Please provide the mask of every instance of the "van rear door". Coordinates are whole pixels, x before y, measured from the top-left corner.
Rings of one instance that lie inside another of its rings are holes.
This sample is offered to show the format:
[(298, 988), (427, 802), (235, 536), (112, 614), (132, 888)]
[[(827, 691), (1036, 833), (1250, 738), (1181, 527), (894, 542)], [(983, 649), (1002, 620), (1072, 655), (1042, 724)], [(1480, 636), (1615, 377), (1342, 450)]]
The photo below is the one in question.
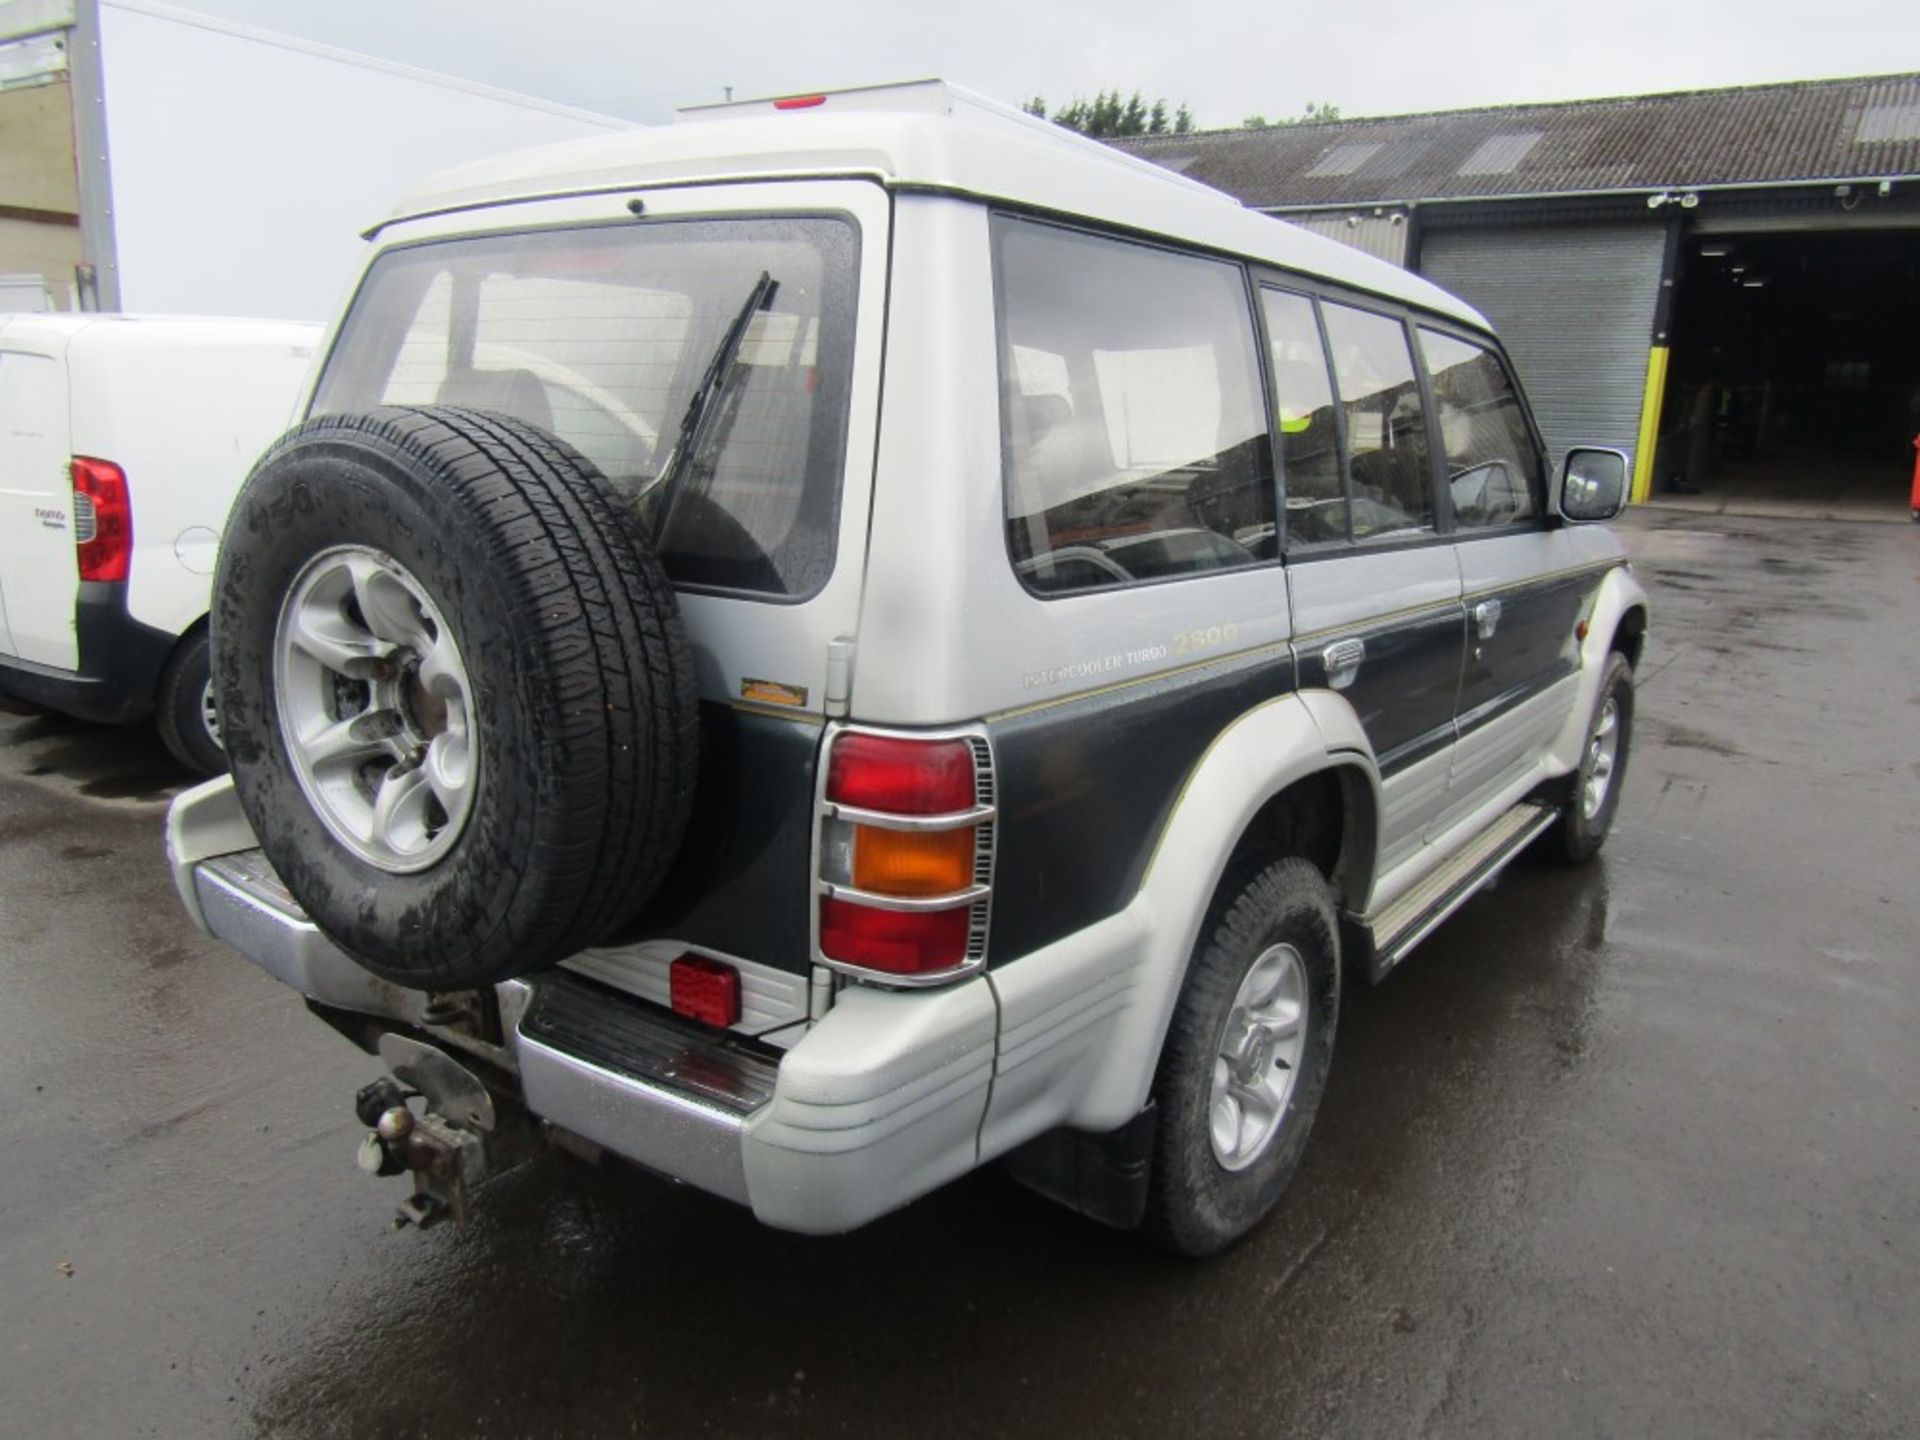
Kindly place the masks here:
[(75, 614), (78, 578), (73, 528), (68, 405), (63, 358), (0, 345), (0, 610), (4, 610), (8, 653), (26, 662), (72, 671), (78, 666)]

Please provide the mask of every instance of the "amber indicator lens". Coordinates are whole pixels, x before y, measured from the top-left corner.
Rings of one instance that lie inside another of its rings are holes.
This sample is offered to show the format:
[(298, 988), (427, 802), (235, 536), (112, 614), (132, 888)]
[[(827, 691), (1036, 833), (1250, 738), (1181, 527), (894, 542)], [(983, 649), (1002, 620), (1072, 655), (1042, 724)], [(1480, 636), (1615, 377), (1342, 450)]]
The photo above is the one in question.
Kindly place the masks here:
[(976, 849), (974, 827), (928, 832), (899, 831), (864, 825), (855, 827), (853, 884), (856, 889), (889, 896), (912, 897), (951, 895), (972, 885)]

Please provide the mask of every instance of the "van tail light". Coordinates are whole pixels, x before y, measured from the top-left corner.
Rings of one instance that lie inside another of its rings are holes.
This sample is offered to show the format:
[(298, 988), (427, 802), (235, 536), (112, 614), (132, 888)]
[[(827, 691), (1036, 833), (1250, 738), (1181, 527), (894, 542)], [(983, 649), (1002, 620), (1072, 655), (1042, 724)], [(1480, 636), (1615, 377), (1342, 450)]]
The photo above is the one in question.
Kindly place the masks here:
[(821, 827), (818, 929), (820, 957), (827, 965), (901, 985), (932, 984), (973, 971), (984, 958), (993, 853), (994, 817), (990, 752), (979, 736), (927, 738), (849, 730), (830, 740)]
[(121, 582), (128, 578), (133, 541), (132, 518), (126, 478), (120, 467), (108, 461), (75, 456), (71, 464), (76, 552), (80, 581)]

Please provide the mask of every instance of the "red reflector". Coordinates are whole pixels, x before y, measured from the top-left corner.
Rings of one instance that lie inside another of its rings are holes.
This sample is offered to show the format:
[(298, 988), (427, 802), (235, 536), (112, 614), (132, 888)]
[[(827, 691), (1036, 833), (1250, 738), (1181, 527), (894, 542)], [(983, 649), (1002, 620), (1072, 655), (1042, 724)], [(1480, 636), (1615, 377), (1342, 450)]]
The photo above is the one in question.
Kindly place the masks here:
[[(127, 580), (133, 541), (131, 511), (125, 475), (121, 468), (109, 461), (74, 456), (70, 467), (75, 502), (76, 556), (81, 581), (117, 582)], [(91, 533), (82, 516), (91, 508)]]
[(971, 747), (963, 740), (925, 741), (855, 733), (840, 736), (832, 751), (827, 792), (829, 800), (852, 806), (901, 815), (943, 814), (969, 810), (975, 803), (975, 780)]
[(734, 967), (708, 957), (688, 954), (676, 958), (669, 967), (671, 1007), (675, 1013), (717, 1028), (725, 1028), (737, 1024), (741, 1015), (740, 974)]
[(773, 102), (777, 110), (794, 110), (821, 106), (827, 98), (825, 94), (813, 94), (778, 98)]
[(960, 967), (965, 961), (969, 930), (970, 906), (923, 912), (895, 912), (826, 897), (820, 901), (820, 940), (822, 952), (832, 959), (886, 973), (904, 975), (932, 974)]

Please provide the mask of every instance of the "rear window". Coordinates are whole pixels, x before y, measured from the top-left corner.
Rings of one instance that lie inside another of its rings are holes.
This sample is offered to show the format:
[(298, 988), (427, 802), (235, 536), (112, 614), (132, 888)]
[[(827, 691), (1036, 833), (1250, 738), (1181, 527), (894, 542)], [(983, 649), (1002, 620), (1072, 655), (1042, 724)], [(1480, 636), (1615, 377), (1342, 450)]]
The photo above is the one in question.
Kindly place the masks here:
[[(593, 461), (635, 508), (659, 545), (668, 574), (680, 585), (803, 599), (823, 586), (833, 567), (851, 366), (858, 242), (854, 226), (835, 217), (669, 221), (477, 237), (391, 250), (376, 261), (349, 314), (316, 392), (313, 413), (356, 411), (382, 405), (450, 404), (503, 412), (558, 435)], [(773, 287), (747, 321), (725, 387), (711, 395), (698, 446), (680, 445), (691, 402), (735, 322), (747, 311), (764, 274)]]
[(1008, 545), (1017, 572), (1031, 590), (1059, 594), (1249, 566), (1277, 556), (1275, 484), (1245, 274), (1235, 265), (1001, 216), (994, 219), (1001, 350), (1001, 425)]

